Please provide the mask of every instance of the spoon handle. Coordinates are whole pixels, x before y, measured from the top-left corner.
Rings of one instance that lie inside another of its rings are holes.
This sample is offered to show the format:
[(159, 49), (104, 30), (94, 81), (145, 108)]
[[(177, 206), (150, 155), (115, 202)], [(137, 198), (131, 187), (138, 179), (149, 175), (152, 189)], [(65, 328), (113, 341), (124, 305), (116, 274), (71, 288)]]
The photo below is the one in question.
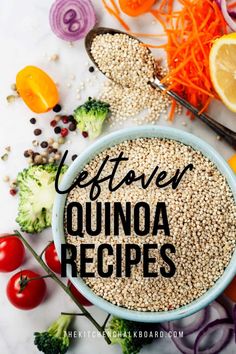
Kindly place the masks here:
[(166, 92), (169, 96), (175, 100), (192, 113), (203, 122), (206, 124), (233, 147), (235, 150), (236, 148), (236, 132), (235, 132), (214, 120), (214, 119), (206, 114), (202, 113), (200, 115), (198, 109), (193, 106), (187, 101), (174, 92), (170, 90), (166, 90), (166, 86), (162, 84), (158, 78), (154, 78), (156, 79), (152, 82), (150, 84), (154, 87)]

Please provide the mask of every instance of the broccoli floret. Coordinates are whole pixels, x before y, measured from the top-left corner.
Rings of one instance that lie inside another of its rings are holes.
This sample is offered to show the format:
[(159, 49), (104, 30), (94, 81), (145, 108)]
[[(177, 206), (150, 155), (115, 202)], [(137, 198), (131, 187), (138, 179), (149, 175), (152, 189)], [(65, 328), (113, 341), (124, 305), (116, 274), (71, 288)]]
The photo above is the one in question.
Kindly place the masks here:
[[(46, 164), (44, 165), (39, 165), (31, 166), (18, 174), (17, 181), (19, 189), (19, 196), (18, 215), (16, 220), (19, 224), (22, 230), (29, 233), (36, 233), (40, 232), (44, 229), (51, 226), (52, 210), (56, 192), (54, 184), (58, 167), (54, 164)], [(66, 170), (67, 166), (63, 166), (62, 173), (63, 175)]]
[(138, 354), (144, 345), (149, 344), (152, 342), (155, 336), (154, 333), (157, 328), (156, 324), (143, 323), (130, 321), (123, 319), (118, 318), (114, 316), (109, 323), (107, 331), (112, 344), (118, 344), (121, 346), (123, 354)]
[(77, 123), (77, 126), (81, 132), (87, 132), (89, 138), (93, 139), (97, 137), (101, 134), (103, 122), (108, 116), (110, 112), (110, 105), (107, 103), (89, 97), (87, 101), (82, 105), (77, 108), (74, 112), (75, 113), (74, 117)]
[(57, 321), (56, 321), (49, 327), (47, 331), (41, 333), (37, 332), (34, 333), (35, 336), (34, 343), (37, 347), (39, 351), (41, 351), (45, 354), (62, 354), (66, 353), (70, 345), (69, 338), (66, 331), (68, 327), (72, 321), (74, 316), (68, 315), (60, 315)]

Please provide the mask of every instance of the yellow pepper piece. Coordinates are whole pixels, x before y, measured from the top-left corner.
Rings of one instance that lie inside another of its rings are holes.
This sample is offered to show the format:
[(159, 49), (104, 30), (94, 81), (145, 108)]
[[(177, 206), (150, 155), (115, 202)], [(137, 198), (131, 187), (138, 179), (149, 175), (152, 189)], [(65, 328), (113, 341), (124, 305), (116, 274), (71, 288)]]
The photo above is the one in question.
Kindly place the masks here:
[(59, 101), (59, 97), (58, 90), (56, 85), (50, 77), (42, 70), (34, 66), (27, 66), (17, 74), (16, 81), (16, 87), (19, 94), (26, 104), (33, 112), (38, 113), (44, 113), (52, 109)]
[(236, 174), (236, 154), (232, 156), (228, 161), (228, 162), (230, 166)]

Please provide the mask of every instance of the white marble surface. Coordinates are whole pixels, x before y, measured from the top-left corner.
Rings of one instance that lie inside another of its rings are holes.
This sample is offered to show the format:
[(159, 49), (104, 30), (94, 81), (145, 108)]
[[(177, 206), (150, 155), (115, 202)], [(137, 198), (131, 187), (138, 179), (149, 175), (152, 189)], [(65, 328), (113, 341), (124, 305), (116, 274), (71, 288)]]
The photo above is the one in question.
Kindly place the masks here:
[[(1, 47), (0, 62), (1, 66), (0, 71), (0, 151), (1, 155), (5, 146), (12, 145), (12, 151), (8, 161), (4, 163), (0, 160), (0, 208), (1, 212), (0, 227), (0, 232), (8, 232), (17, 227), (15, 221), (17, 206), (17, 197), (11, 197), (7, 187), (2, 181), (3, 175), (10, 175), (13, 179), (19, 170), (26, 166), (23, 151), (30, 146), (33, 139), (33, 126), (29, 123), (29, 119), (34, 116), (20, 100), (10, 106), (6, 102), (6, 97), (10, 92), (10, 85), (14, 83), (16, 72), (26, 65), (31, 64), (44, 68), (59, 84), (61, 99), (65, 113), (69, 113), (81, 102), (76, 97), (76, 89), (81, 81), (91, 77), (85, 64), (88, 60), (85, 53), (83, 41), (76, 43), (72, 48), (66, 43), (54, 36), (49, 27), (48, 14), (52, 0), (0, 0), (0, 39)], [(33, 332), (37, 330), (44, 330), (61, 311), (74, 311), (75, 307), (67, 297), (52, 281), (48, 281), (48, 293), (46, 301), (37, 309), (26, 312), (18, 310), (11, 306), (7, 300), (5, 290), (7, 281), (11, 274), (1, 274), (0, 279), (0, 354), (12, 354), (39, 353), (33, 344)], [(220, 152), (223, 157), (227, 159), (233, 154), (233, 150), (222, 142), (217, 141), (215, 134), (197, 121), (189, 122), (187, 117), (183, 116), (176, 119), (174, 126), (187, 130), (206, 140)], [(120, 348), (107, 346), (103, 339), (76, 339), (69, 353), (78, 354), (96, 353), (97, 354), (120, 353)], [(219, 103), (214, 103), (211, 108), (210, 113), (218, 120), (236, 129), (235, 121), (236, 117)], [(160, 353), (165, 354), (178, 353), (172, 343), (168, 340), (163, 339), (156, 342), (142, 351), (142, 353)], [(99, 1), (93, 1), (98, 14), (98, 20), (101, 25), (119, 28), (118, 24), (103, 11)], [(32, 236), (30, 240), (36, 250), (40, 251), (48, 240), (52, 238), (51, 229), (40, 235)], [(74, 136), (69, 147), (72, 153), (79, 153), (89, 144), (86, 140), (78, 136)], [(49, 126), (49, 119), (51, 113), (38, 117), (39, 126), (43, 129), (45, 136), (49, 137), (51, 133)], [(99, 75), (96, 83), (91, 84), (82, 95), (82, 99), (99, 92), (100, 84), (103, 78)], [(143, 31), (145, 23), (151, 23), (149, 18), (131, 21), (133, 28), (138, 31)], [(83, 330), (92, 329), (90, 323), (85, 319), (77, 319), (75, 325), (77, 329)], [(24, 268), (39, 269), (36, 264), (28, 254)], [(94, 307), (90, 310), (101, 322), (106, 314)], [(235, 344), (231, 343), (223, 353), (232, 354), (236, 352)], [(50, 62), (47, 58), (56, 53), (60, 56), (58, 63)], [(72, 74), (76, 76), (71, 88), (66, 87)], [(150, 31), (159, 31), (155, 26), (150, 24)], [(124, 126), (131, 125), (133, 122), (126, 122)], [(169, 124), (164, 121), (156, 124)], [(187, 126), (183, 127), (182, 122), (186, 122)]]

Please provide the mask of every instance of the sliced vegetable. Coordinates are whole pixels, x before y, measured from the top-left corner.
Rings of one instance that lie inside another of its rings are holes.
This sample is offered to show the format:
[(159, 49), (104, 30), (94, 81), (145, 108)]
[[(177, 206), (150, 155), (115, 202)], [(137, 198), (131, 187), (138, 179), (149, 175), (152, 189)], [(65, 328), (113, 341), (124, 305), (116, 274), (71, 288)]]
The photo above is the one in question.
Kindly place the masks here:
[(214, 1), (206, 0), (194, 0), (190, 2), (187, 0), (181, 0), (182, 8), (180, 11), (170, 13), (176, 20), (167, 22), (162, 19), (157, 11), (152, 10), (152, 14), (161, 22), (168, 37), (168, 43), (162, 47), (167, 51), (169, 72), (162, 81), (171, 89), (190, 102), (194, 106), (198, 108), (201, 112), (206, 110), (212, 98), (217, 98), (218, 96), (211, 82), (209, 64), (209, 55), (213, 40), (221, 36), (227, 32), (225, 21), (218, 6)]
[[(220, 7), (225, 20), (232, 31), (236, 32), (236, 23), (233, 19), (229, 9), (227, 8), (227, 4), (226, 0), (220, 0)], [(233, 15), (234, 17), (234, 14)]]
[(234, 278), (230, 284), (226, 289), (224, 292), (224, 294), (228, 297), (233, 301), (236, 302), (236, 277), (234, 277)]
[(232, 156), (228, 161), (228, 162), (230, 166), (236, 174), (236, 154)]
[(169, 322), (169, 325), (168, 330), (173, 331), (183, 331), (185, 337), (186, 336), (190, 335), (198, 331), (202, 328), (202, 326), (206, 324), (209, 314), (209, 307), (207, 307), (202, 310), (197, 314), (199, 315), (197, 319), (195, 315), (190, 316), (190, 319), (192, 316), (193, 320), (192, 323), (188, 324), (188, 325), (183, 327), (179, 325), (178, 324), (179, 321), (173, 321)]
[(121, 9), (126, 15), (134, 17), (141, 15), (149, 11), (150, 9), (154, 4), (156, 0), (119, 0), (119, 4)]
[[(184, 328), (180, 325), (177, 325), (179, 321), (175, 321), (162, 324), (162, 328), (166, 331), (183, 331), (185, 337), (183, 338), (172, 336), (172, 340), (181, 353), (186, 354), (193, 354), (194, 349), (196, 345), (197, 351), (196, 354), (214, 354), (219, 353), (219, 349), (220, 350), (227, 345), (231, 335), (226, 327), (223, 331), (219, 341), (209, 348), (208, 347), (203, 350), (198, 350), (203, 334), (205, 337), (205, 329), (207, 333), (209, 325), (211, 329), (211, 323), (207, 324), (209, 315), (208, 317), (209, 312), (213, 309), (216, 311), (218, 320), (225, 319), (229, 322), (232, 321), (229, 317), (227, 312), (223, 305), (216, 301), (203, 310), (201, 315), (197, 321), (195, 321), (195, 315), (192, 315), (193, 321), (192, 323)], [(194, 348), (190, 346), (185, 343), (185, 338), (190, 335), (198, 331), (200, 331), (197, 336), (199, 342), (196, 344), (196, 341)], [(215, 328), (211, 333), (219, 328)], [(212, 322), (215, 323), (215, 321)]]
[(67, 41), (76, 41), (85, 37), (88, 32), (95, 26), (96, 21), (96, 17), (95, 13), (94, 8), (90, 0), (56, 0), (53, 4), (50, 11), (50, 24), (53, 32), (60, 38)]
[(30, 270), (22, 270), (11, 277), (7, 285), (7, 295), (10, 302), (16, 307), (23, 310), (29, 310), (34, 308), (38, 306), (42, 301), (45, 296), (46, 290), (46, 284), (44, 280), (40, 276), (40, 275)]
[(16, 269), (22, 265), (25, 255), (25, 249), (23, 244), (21, 240), (17, 237), (13, 235), (9, 235), (5, 234), (4, 235), (0, 235), (0, 272), (10, 272)]
[[(215, 354), (220, 353), (221, 350), (226, 347), (230, 340), (232, 335), (232, 330), (234, 330), (234, 324), (232, 320), (228, 318), (223, 318), (225, 319), (220, 319), (213, 321), (204, 327), (199, 333), (195, 341), (194, 348), (194, 354), (205, 354), (203, 353), (210, 354)], [(217, 340), (215, 344), (209, 348), (205, 350), (200, 350), (199, 348), (202, 341), (204, 337), (208, 336), (215, 331), (218, 330), (222, 332), (221, 337)]]
[(17, 74), (16, 80), (16, 84), (17, 90), (19, 94), (26, 104), (33, 112), (38, 113), (44, 113), (52, 109), (59, 101), (59, 96), (56, 84), (53, 81), (44, 71), (34, 66), (27, 66)]
[(234, 326), (234, 330), (235, 342), (236, 344), (236, 305), (234, 305), (233, 310), (233, 316)]
[[(53, 164), (47, 164), (43, 165), (33, 165), (19, 173), (17, 177), (19, 192), (19, 198), (18, 215), (16, 220), (19, 224), (22, 230), (31, 233), (38, 233), (46, 228), (51, 226), (52, 213), (52, 209), (56, 193), (55, 188), (55, 181), (57, 173), (57, 165)], [(67, 168), (64, 166), (61, 173), (64, 174)]]
[(215, 41), (211, 49), (210, 54), (210, 73), (212, 82), (217, 93), (221, 99), (224, 103), (231, 111), (236, 112), (236, 79), (235, 81), (236, 63), (235, 59), (236, 51), (236, 33), (232, 33), (223, 36)]

